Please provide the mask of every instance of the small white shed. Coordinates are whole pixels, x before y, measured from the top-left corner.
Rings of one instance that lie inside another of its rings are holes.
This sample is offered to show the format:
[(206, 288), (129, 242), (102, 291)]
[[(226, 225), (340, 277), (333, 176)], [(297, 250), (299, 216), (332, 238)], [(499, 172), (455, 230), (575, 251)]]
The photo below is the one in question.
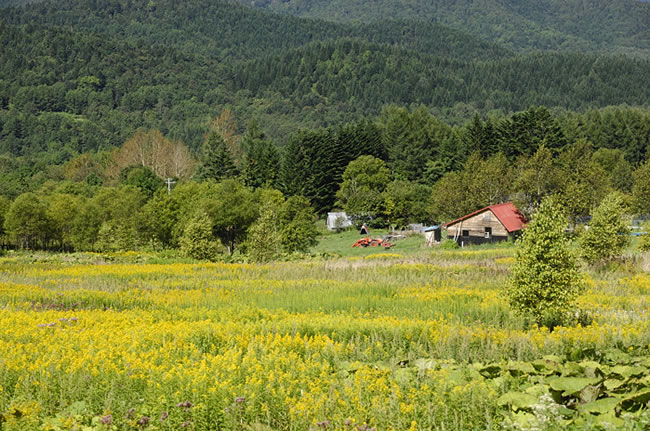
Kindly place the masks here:
[(327, 218), (327, 230), (333, 231), (339, 229), (344, 229), (352, 226), (352, 221), (345, 212), (329, 212)]

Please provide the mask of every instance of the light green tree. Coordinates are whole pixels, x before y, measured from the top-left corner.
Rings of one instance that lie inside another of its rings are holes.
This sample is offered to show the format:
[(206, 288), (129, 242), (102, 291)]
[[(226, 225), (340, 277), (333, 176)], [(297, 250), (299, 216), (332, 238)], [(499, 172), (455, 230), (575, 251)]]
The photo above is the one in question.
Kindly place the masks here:
[(579, 269), (574, 254), (570, 248), (568, 240), (564, 234), (564, 230), (567, 225), (567, 220), (554, 198), (550, 197), (543, 200), (534, 216), (533, 220), (525, 229), (517, 247), (516, 258), (506, 292), (510, 305), (517, 313), (541, 322), (548, 316), (563, 315), (574, 307), (573, 303), (583, 286)]
[(284, 251), (288, 253), (299, 252), (305, 253), (317, 243), (318, 231), (314, 223), (315, 215), (308, 199), (302, 196), (292, 196), (285, 202), (280, 215), (280, 219), (282, 224), (280, 232), (281, 243)]
[(406, 227), (409, 223), (424, 222), (428, 222), (430, 218), (429, 209), (429, 202), (431, 195), (431, 188), (427, 186), (404, 180), (396, 180), (389, 183), (384, 195), (385, 203), (384, 202), (385, 210), (389, 224), (398, 227)]
[(53, 239), (58, 242), (60, 250), (72, 250), (72, 233), (74, 229), (74, 223), (75, 215), (80, 212), (82, 198), (69, 194), (55, 193), (48, 198), (48, 205), (47, 214), (50, 221), (50, 227)]
[(628, 235), (629, 229), (623, 218), (625, 210), (623, 198), (619, 192), (614, 192), (607, 195), (600, 204), (592, 213), (592, 219), (588, 227), (580, 236), (581, 254), (584, 260), (591, 264), (595, 264), (613, 260), (621, 255), (624, 249), (629, 244), (630, 240)]
[(215, 260), (219, 254), (220, 244), (215, 239), (212, 233), (212, 222), (208, 214), (200, 210), (193, 215), (185, 226), (183, 233), (179, 240), (181, 250), (186, 256), (202, 260)]
[(360, 224), (364, 222), (377, 224), (377, 220), (382, 217), (384, 199), (383, 194), (390, 180), (390, 172), (383, 161), (372, 156), (362, 156), (348, 164), (343, 174), (343, 181), (337, 194), (338, 204), (352, 217)]
[(262, 194), (259, 212), (259, 218), (248, 228), (247, 247), (248, 254), (255, 262), (267, 262), (275, 259), (282, 253), (280, 232), (281, 230), (280, 209), (284, 204), (284, 198), (280, 192), (275, 190), (264, 190)]
[(238, 181), (231, 179), (227, 179), (211, 187), (206, 195), (198, 202), (198, 206), (206, 211), (212, 222), (212, 231), (215, 237), (220, 239), (231, 255), (235, 250), (236, 246), (246, 238), (248, 229), (258, 215), (255, 204), (253, 192)]
[(46, 247), (49, 236), (50, 221), (47, 216), (47, 206), (41, 202), (37, 195), (30, 193), (25, 193), (17, 197), (9, 207), (5, 215), (4, 224), (5, 230), (19, 248), (25, 248)]

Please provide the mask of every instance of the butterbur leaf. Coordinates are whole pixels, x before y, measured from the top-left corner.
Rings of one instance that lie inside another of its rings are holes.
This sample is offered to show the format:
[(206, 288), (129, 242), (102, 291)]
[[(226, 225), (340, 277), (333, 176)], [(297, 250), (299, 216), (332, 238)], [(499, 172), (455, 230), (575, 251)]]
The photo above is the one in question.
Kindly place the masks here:
[(536, 360), (531, 363), (535, 369), (537, 374), (545, 375), (545, 376), (560, 372), (560, 368), (554, 363), (548, 361), (542, 360)]
[(501, 406), (509, 406), (515, 411), (529, 408), (537, 403), (538, 398), (532, 395), (520, 392), (511, 391), (501, 396), (496, 402)]
[(620, 380), (614, 379), (606, 379), (604, 383), (606, 389), (611, 391), (616, 389), (622, 386), (625, 382)]
[(522, 411), (513, 414), (513, 418), (515, 423), (522, 429), (532, 429), (536, 426), (537, 422), (537, 418), (532, 414)]
[(631, 361), (631, 357), (627, 354), (618, 349), (610, 349), (605, 352), (604, 358), (609, 362), (619, 364), (627, 364)]
[(611, 374), (615, 374), (620, 376), (624, 378), (628, 378), (634, 376), (642, 376), (648, 373), (648, 371), (646, 368), (638, 366), (631, 366), (619, 365), (611, 368)]
[(556, 391), (562, 391), (565, 396), (573, 395), (577, 394), (589, 385), (594, 385), (600, 382), (600, 378), (574, 377), (553, 377), (548, 380), (548, 382), (551, 388)]
[(563, 370), (563, 374), (564, 376), (568, 376), (583, 377), (584, 373), (583, 374), (583, 369), (581, 366), (574, 362), (568, 362), (564, 364)]
[(495, 364), (490, 364), (479, 370), (479, 371), (481, 375), (487, 378), (493, 378), (497, 376), (501, 373), (502, 369), (501, 365)]
[(514, 376), (527, 375), (534, 374), (537, 372), (531, 363), (525, 362), (509, 362), (507, 366), (508, 371)]
[(610, 411), (610, 412), (594, 417), (594, 423), (601, 426), (606, 429), (619, 429), (625, 425), (625, 423), (621, 418), (616, 417), (615, 413)]
[(583, 368), (583, 372), (586, 377), (597, 377), (605, 375), (603, 370), (604, 366), (603, 366), (597, 362), (593, 361), (582, 361), (579, 365)]
[(526, 388), (524, 392), (527, 394), (532, 395), (538, 398), (543, 395), (548, 393), (549, 387), (548, 385), (544, 384), (537, 384)]
[(614, 412), (615, 407), (619, 404), (620, 400), (621, 399), (609, 397), (593, 401), (579, 406), (578, 408), (580, 411), (588, 413), (603, 414), (610, 412)]
[(623, 410), (629, 411), (633, 411), (650, 402), (650, 389), (646, 389), (627, 396), (621, 401), (621, 406)]

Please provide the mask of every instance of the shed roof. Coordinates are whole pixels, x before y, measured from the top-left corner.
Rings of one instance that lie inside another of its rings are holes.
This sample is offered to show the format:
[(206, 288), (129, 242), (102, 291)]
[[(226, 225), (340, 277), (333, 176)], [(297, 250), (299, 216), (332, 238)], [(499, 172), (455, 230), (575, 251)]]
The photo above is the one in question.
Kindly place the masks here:
[(523, 215), (512, 202), (505, 202), (507, 203), (496, 204), (483, 208), (447, 223), (443, 224), (442, 227), (447, 227), (467, 219), (488, 210), (492, 211), (499, 221), (501, 222), (508, 232), (513, 232), (522, 229), (527, 222), (526, 218)]

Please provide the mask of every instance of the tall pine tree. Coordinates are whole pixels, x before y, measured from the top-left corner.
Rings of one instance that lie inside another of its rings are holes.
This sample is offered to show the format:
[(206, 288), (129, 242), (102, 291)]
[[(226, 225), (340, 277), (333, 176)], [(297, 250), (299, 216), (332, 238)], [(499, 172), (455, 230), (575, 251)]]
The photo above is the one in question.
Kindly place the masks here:
[(202, 147), (201, 152), (200, 164), (196, 175), (198, 179), (203, 181), (211, 179), (217, 181), (236, 176), (238, 172), (237, 168), (222, 136), (215, 132), (211, 132), (207, 137)]

